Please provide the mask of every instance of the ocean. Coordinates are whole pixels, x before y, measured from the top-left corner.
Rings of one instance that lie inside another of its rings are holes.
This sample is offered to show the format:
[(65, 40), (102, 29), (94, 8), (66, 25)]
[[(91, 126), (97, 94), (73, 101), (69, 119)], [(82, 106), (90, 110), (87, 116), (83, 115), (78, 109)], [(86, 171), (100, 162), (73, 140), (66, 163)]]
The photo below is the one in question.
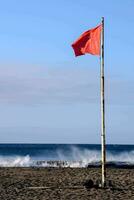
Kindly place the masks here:
[[(100, 163), (101, 157), (101, 146), (97, 144), (0, 144), (0, 167), (55, 167), (86, 167), (92, 165), (96, 165)], [(107, 162), (109, 163), (113, 163), (117, 165), (123, 165), (121, 164), (130, 165), (134, 165), (134, 145), (108, 145), (106, 146), (107, 156)]]

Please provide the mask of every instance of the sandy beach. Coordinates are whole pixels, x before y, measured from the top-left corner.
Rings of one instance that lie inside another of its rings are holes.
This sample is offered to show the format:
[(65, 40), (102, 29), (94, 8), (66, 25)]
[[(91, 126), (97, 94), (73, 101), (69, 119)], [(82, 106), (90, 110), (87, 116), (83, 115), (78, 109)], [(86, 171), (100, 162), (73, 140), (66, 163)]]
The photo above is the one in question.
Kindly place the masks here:
[(0, 168), (0, 199), (7, 200), (60, 200), (87, 200), (85, 199), (99, 200), (112, 199), (117, 200), (121, 199), (123, 200), (134, 199), (134, 169), (115, 169), (111, 168), (107, 169), (107, 178), (113, 181), (113, 185), (111, 188), (103, 189), (98, 189), (94, 187), (87, 190), (83, 185), (85, 181), (91, 179), (95, 181), (101, 178), (101, 169), (97, 168), (37, 168)]

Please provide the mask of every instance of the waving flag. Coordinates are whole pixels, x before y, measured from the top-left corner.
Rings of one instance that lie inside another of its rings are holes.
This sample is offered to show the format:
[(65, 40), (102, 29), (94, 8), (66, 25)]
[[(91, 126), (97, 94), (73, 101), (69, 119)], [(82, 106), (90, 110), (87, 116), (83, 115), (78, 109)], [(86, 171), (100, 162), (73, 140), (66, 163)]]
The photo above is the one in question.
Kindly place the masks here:
[(87, 53), (94, 55), (100, 55), (100, 46), (102, 25), (100, 25), (83, 33), (72, 45), (75, 55), (75, 56), (79, 56), (83, 55)]

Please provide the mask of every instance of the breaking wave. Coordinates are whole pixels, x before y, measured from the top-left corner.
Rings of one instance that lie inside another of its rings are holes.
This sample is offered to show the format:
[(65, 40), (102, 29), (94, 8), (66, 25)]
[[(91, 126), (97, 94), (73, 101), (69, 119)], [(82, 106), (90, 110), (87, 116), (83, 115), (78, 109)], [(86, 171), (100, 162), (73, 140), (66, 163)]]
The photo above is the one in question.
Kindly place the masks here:
[(4, 156), (0, 156), (0, 167), (28, 167), (32, 166), (32, 161), (29, 155), (25, 156), (10, 156), (12, 157)]
[[(99, 163), (100, 164), (101, 157), (101, 153), (99, 150), (95, 150), (81, 149), (74, 147), (73, 147), (67, 152), (65, 152), (61, 150), (56, 151), (56, 156), (55, 158), (50, 160), (48, 158), (46, 161), (46, 155), (41, 154), (43, 155), (33, 157), (28, 155), (24, 156), (0, 156), (0, 167), (48, 167), (86, 167), (90, 165), (95, 165)], [(122, 163), (126, 165), (134, 165), (134, 151), (117, 152), (113, 152), (107, 151), (107, 162), (111, 162), (116, 164), (120, 164), (120, 167)]]

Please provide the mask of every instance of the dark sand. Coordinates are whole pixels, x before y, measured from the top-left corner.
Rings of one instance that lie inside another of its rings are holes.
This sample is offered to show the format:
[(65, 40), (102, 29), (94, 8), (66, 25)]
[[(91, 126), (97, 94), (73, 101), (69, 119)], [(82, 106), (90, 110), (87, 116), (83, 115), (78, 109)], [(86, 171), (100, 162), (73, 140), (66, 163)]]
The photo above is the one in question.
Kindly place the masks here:
[[(76, 169), (70, 168), (0, 168), (0, 200), (56, 200), (60, 199), (61, 200), (87, 200), (85, 199), (99, 200), (112, 199), (117, 200), (121, 199), (122, 200), (127, 200), (134, 199), (134, 169), (107, 169), (107, 178), (114, 181), (114, 188), (100, 189), (92, 188), (88, 190), (83, 187), (84, 182), (89, 179), (97, 180), (101, 178), (101, 169), (93, 168), (86, 169), (82, 168), (74, 168)], [(29, 188), (31, 187), (47, 187), (45, 188)]]

